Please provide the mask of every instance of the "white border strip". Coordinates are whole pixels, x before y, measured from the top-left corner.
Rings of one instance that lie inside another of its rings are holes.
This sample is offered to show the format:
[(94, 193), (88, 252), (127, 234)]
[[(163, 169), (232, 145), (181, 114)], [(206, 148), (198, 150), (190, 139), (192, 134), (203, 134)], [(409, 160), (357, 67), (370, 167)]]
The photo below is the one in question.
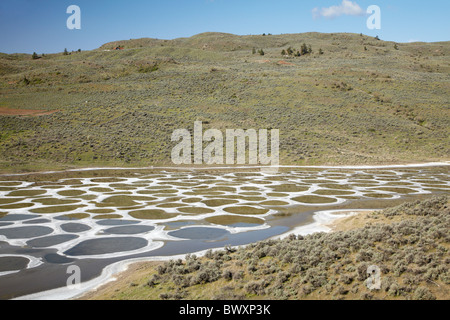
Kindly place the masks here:
[(35, 172), (11, 174), (1, 174), (0, 176), (19, 176), (37, 174), (47, 174), (71, 172), (93, 171), (100, 170), (188, 170), (223, 170), (246, 169), (271, 169), (275, 168), (318, 169), (376, 169), (399, 168), (415, 168), (441, 166), (450, 166), (450, 161), (446, 161), (442, 162), (420, 163), (413, 164), (373, 165), (337, 166), (297, 166), (293, 165), (267, 166), (243, 166), (213, 167), (215, 166), (207, 167), (184, 167), (180, 166), (176, 167), (160, 167), (156, 166), (127, 168), (128, 167), (104, 167), (88, 168), (70, 169), (58, 171), (51, 171)]

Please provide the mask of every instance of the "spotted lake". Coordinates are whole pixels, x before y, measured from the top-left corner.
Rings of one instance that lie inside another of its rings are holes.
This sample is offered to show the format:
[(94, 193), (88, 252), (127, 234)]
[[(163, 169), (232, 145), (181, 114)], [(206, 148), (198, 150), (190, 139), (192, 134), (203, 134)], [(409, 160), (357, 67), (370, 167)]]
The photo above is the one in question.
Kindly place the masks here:
[(385, 208), (412, 199), (430, 197), (434, 194), (449, 194), (450, 180), (448, 164), (428, 166), (338, 168), (284, 168), (277, 173), (270, 174), (254, 169), (195, 170), (105, 169), (66, 172), (0, 176), (0, 299), (9, 299), (66, 286), (68, 266), (76, 265), (80, 268), (82, 282), (97, 278), (106, 267), (120, 261), (148, 257), (164, 257), (203, 251), (208, 249), (242, 245), (274, 237), (282, 237), (290, 233), (305, 234), (318, 231), (328, 231), (321, 223), (359, 211)]

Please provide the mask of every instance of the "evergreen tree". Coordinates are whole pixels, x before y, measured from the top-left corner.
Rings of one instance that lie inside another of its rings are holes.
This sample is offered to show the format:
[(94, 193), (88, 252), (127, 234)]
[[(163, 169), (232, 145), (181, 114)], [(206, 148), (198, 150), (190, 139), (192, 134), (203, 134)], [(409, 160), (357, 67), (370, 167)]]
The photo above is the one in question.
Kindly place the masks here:
[(308, 48), (306, 44), (304, 43), (301, 47), (301, 54), (304, 55), (308, 54)]
[(32, 59), (34, 60), (39, 59), (39, 57), (35, 51), (32, 55)]
[(64, 51), (63, 55), (68, 55), (69, 54), (67, 48), (65, 48)]

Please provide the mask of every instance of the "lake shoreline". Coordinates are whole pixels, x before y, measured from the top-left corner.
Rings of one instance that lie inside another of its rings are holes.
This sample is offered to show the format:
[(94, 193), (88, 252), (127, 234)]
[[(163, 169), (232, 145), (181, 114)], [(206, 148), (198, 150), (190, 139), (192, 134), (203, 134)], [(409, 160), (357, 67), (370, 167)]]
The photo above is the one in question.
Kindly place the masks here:
[(398, 163), (358, 165), (298, 165), (282, 165), (274, 167), (268, 166), (253, 166), (249, 165), (239, 166), (160, 166), (138, 167), (88, 167), (72, 168), (57, 170), (37, 170), (33, 172), (14, 172), (8, 173), (0, 171), (0, 177), (33, 175), (50, 174), (60, 174), (74, 172), (103, 171), (107, 171), (144, 170), (164, 170), (197, 171), (234, 170), (258, 170), (275, 168), (284, 169), (345, 169), (353, 170), (351, 169), (379, 169), (402, 168), (414, 168), (429, 167), (450, 166), (450, 161), (444, 160), (445, 161), (433, 162)]

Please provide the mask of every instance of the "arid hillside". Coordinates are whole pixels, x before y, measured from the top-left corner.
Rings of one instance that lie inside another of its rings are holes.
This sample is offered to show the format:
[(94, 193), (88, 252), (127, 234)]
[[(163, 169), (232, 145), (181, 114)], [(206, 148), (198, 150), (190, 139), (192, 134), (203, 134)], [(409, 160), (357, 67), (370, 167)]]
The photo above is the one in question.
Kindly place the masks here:
[(317, 33), (247, 36), (213, 33), (206, 33), (187, 38), (171, 40), (141, 39), (109, 43), (96, 50), (55, 54), (15, 55), (0, 54), (0, 170), (7, 171), (110, 165), (115, 166), (142, 166), (171, 164), (171, 133), (178, 128), (193, 129), (194, 120), (203, 121), (205, 129), (280, 129), (280, 164), (381, 164), (449, 160), (450, 42), (397, 44), (358, 34), (323, 34)]

